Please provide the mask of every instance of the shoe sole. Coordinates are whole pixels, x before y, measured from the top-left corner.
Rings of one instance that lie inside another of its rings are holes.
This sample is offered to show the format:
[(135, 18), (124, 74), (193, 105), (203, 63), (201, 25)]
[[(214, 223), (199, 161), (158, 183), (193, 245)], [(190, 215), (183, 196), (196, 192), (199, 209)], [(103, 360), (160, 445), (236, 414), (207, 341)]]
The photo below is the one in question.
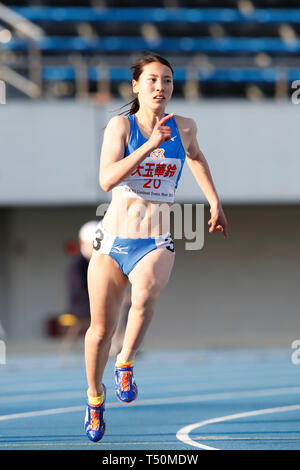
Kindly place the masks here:
[(138, 395), (132, 400), (130, 401), (125, 401), (121, 400), (116, 394), (116, 396), (120, 403), (124, 403), (127, 404), (131, 403), (137, 399)]
[(84, 431), (88, 439), (92, 442), (96, 443), (102, 440), (105, 435), (106, 431), (106, 426), (103, 434), (101, 438), (95, 441), (89, 438), (87, 434), (87, 432), (84, 428)]

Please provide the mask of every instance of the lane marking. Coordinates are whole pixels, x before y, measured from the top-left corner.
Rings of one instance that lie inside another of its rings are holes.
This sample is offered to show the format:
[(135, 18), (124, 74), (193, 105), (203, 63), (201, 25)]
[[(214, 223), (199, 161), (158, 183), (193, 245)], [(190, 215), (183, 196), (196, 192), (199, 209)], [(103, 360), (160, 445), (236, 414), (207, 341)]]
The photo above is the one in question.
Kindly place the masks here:
[(242, 437), (222, 436), (211, 436), (205, 435), (207, 436), (197, 436), (193, 438), (196, 440), (227, 440), (263, 440), (275, 440), (273, 441), (280, 440), (289, 440), (287, 441), (296, 440), (300, 440), (300, 437), (293, 436), (285, 437), (252, 437), (254, 436), (248, 437)]
[(222, 450), (217, 448), (201, 444), (190, 438), (189, 435), (193, 430), (211, 424), (223, 422), (246, 417), (267, 414), (276, 413), (289, 411), (300, 410), (300, 404), (297, 405), (285, 406), (273, 408), (263, 409), (245, 412), (210, 419), (189, 425), (186, 426), (180, 429), (176, 434), (177, 439), (185, 443), (185, 444), (207, 450)]
[[(66, 448), (71, 447), (82, 447), (90, 446), (94, 448), (95, 444), (87, 442), (82, 442), (72, 443), (68, 442), (38, 443), (33, 443), (28, 440), (28, 443), (20, 442), (19, 444), (13, 443), (0, 444), (0, 448), (8, 448), (32, 447), (36, 448), (43, 447), (60, 447), (65, 446)], [(259, 438), (255, 437), (243, 438), (233, 438), (230, 436), (226, 436), (222, 437), (218, 436), (198, 436), (202, 439), (213, 440), (266, 440), (275, 440), (286, 440), (291, 441), (296, 440), (300, 440), (300, 437), (285, 437), (281, 438), (277, 437), (271, 437)], [(178, 441), (150, 441), (128, 442), (125, 441), (121, 442), (104, 442), (105, 446), (128, 446), (132, 445), (136, 446), (141, 445), (174, 445), (178, 444)]]
[[(220, 449), (205, 445), (197, 442), (189, 437), (189, 433), (195, 429), (201, 427), (211, 424), (252, 416), (281, 412), (300, 410), (300, 403), (299, 405), (295, 405), (272, 408), (256, 410), (219, 417), (206, 420), (183, 427), (176, 434), (176, 438), (185, 444), (208, 450), (220, 450)], [(55, 414), (75, 412), (85, 410), (85, 406), (71, 406), (73, 407), (68, 407), (35, 411), (11, 414), (0, 416), (0, 421), (13, 420), (13, 419), (28, 418), (39, 416), (55, 415)], [(143, 406), (180, 403), (186, 402), (187, 403), (203, 398), (203, 396), (199, 396), (189, 396), (184, 398), (180, 397), (174, 397), (170, 402), (170, 399), (143, 400), (139, 402), (127, 405), (127, 408), (133, 406)], [(107, 403), (106, 408), (124, 408), (124, 405), (117, 403)], [(228, 399), (237, 394), (233, 392), (229, 398), (229, 394), (225, 394)], [(10, 444), (0, 444), (0, 447), (5, 447), (10, 446)], [(27, 444), (19, 444), (19, 446), (29, 446), (33, 445), (29, 443)], [(225, 395), (222, 393), (217, 396), (223, 399)], [(267, 391), (259, 391), (265, 395)], [(296, 438), (290, 437), (289, 440), (298, 439)], [(275, 390), (269, 391), (274, 395)], [(51, 445), (61, 445), (59, 444), (48, 444)], [(277, 389), (277, 392), (283, 389)], [(143, 441), (141, 444), (145, 444)]]
[[(226, 399), (241, 398), (278, 395), (300, 394), (300, 386), (296, 386), (294, 387), (286, 387), (262, 389), (258, 389), (242, 391), (232, 392), (207, 393), (203, 394), (196, 394), (185, 396), (177, 396), (173, 397), (146, 399), (135, 403), (135, 407), (139, 403), (143, 406), (148, 406), (152, 404), (171, 404), (181, 402), (189, 402), (219, 400)], [(26, 395), (0, 396), (0, 403), (18, 403), (26, 401), (41, 400), (43, 401), (53, 399), (61, 399), (80, 398), (85, 399), (84, 393), (70, 390), (71, 391), (59, 392), (55, 392), (31, 394)]]
[(85, 408), (82, 406), (72, 406), (74, 407), (60, 408), (52, 409), (35, 411), (19, 413), (10, 414), (8, 415), (4, 415), (0, 416), (0, 421), (13, 420), (13, 419), (26, 418), (34, 417), (39, 416), (43, 416), (56, 414), (73, 412), (77, 411), (81, 411)]
[[(83, 442), (73, 443), (65, 442), (43, 443), (38, 444), (36, 443), (32, 443), (28, 442), (28, 444), (24, 443), (16, 444), (17, 443), (9, 444), (0, 444), (0, 448), (4, 448), (8, 447), (12, 448), (27, 447), (53, 447), (57, 446), (61, 447), (62, 446), (71, 447), (90, 446), (95, 448), (95, 443)], [(108, 442), (102, 443), (106, 446), (112, 446), (145, 445), (154, 445), (158, 446), (165, 445), (178, 445), (178, 441), (158, 441), (160, 442), (152, 441), (146, 442)], [(103, 447), (101, 442), (101, 450), (107, 450)], [(85, 437), (82, 438), (85, 439)]]
[[(181, 403), (187, 403), (202, 402), (216, 400), (256, 397), (289, 394), (296, 394), (300, 392), (300, 387), (294, 387), (290, 388), (282, 388), (261, 390), (257, 390), (237, 392), (224, 392), (211, 394), (191, 395), (185, 397), (179, 396), (173, 397), (146, 399), (142, 400), (126, 405), (126, 408), (133, 407), (153, 406), (164, 405), (171, 405)], [(65, 407), (50, 409), (24, 412), (9, 414), (0, 416), (0, 421), (2, 421), (50, 415), (83, 411), (85, 410), (85, 405), (81, 405), (77, 406)], [(124, 405), (118, 402), (106, 403), (106, 408), (124, 408)]]

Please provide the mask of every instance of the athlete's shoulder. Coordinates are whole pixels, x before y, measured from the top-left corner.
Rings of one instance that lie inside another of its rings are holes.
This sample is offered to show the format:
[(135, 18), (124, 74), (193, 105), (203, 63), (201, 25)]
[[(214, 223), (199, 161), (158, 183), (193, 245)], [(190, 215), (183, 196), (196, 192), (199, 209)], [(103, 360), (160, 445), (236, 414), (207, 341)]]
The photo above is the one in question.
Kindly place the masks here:
[(191, 135), (195, 133), (197, 129), (197, 126), (195, 121), (191, 118), (186, 117), (178, 115), (174, 115), (174, 117), (176, 121), (176, 123), (182, 133), (186, 135)]
[(107, 130), (110, 130), (118, 133), (119, 134), (126, 134), (130, 129), (130, 125), (129, 121), (127, 117), (122, 115), (116, 115), (118, 116), (113, 116), (109, 121), (106, 127)]

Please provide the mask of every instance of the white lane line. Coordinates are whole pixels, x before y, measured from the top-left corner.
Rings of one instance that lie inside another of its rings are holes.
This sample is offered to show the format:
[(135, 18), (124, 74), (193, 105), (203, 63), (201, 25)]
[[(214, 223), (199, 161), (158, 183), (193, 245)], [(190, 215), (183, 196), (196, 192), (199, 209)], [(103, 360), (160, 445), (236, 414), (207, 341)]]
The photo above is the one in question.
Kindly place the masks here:
[(288, 440), (286, 441), (300, 440), (300, 437), (291, 436), (287, 437), (252, 437), (254, 436), (248, 437), (243, 437), (221, 436), (211, 436), (208, 435), (204, 436), (197, 436), (193, 438), (196, 440), (225, 440), (223, 441), (233, 440), (237, 441), (242, 440), (258, 440), (263, 441), (268, 440), (273, 441), (277, 441)]
[[(60, 442), (44, 443), (46, 442), (34, 443), (29, 441), (26, 443), (22, 442), (18, 443), (10, 443), (0, 444), (0, 448), (27, 448), (25, 447), (39, 448), (46, 447), (44, 448), (55, 447), (94, 447), (95, 443), (83, 442), (72, 443), (68, 442)], [(230, 436), (226, 436), (222, 437), (218, 436), (201, 436), (200, 439), (215, 440), (234, 440), (238, 441), (240, 440), (244, 441), (247, 440), (274, 441), (285, 440), (290, 441), (299, 440), (300, 438), (292, 437), (285, 438), (273, 437), (264, 437), (258, 438), (254, 437), (244, 438), (233, 438)], [(132, 441), (130, 442), (126, 441), (122, 442), (105, 442), (105, 446), (128, 446), (132, 445), (136, 446), (147, 445), (151, 446), (171, 445), (173, 446), (179, 443), (177, 441), (142, 441), (136, 442)]]
[(8, 415), (4, 415), (0, 416), (0, 421), (12, 420), (14, 419), (27, 418), (39, 416), (43, 416), (55, 414), (66, 413), (78, 411), (81, 411), (85, 408), (82, 406), (72, 406), (74, 407), (60, 408), (52, 409), (35, 411), (19, 413), (10, 414)]
[[(39, 416), (43, 416), (75, 412), (81, 411), (85, 411), (86, 407), (82, 405), (78, 406), (66, 407), (61, 408), (41, 410), (28, 412), (18, 413), (0, 416), (0, 421), (3, 421), (24, 418), (29, 418)], [(116, 408), (125, 407), (121, 403), (106, 403), (105, 408)]]
[(287, 406), (257, 410), (234, 414), (210, 419), (189, 425), (182, 428), (178, 431), (176, 435), (177, 439), (189, 445), (203, 449), (208, 450), (220, 450), (220, 449), (202, 444), (199, 443), (190, 438), (189, 435), (193, 430), (207, 425), (237, 419), (252, 416), (274, 413), (284, 412), (291, 411), (300, 410), (300, 404), (296, 405)]
[[(154, 406), (165, 405), (171, 405), (181, 403), (197, 403), (216, 400), (232, 399), (254, 397), (295, 394), (300, 393), (300, 387), (294, 387), (290, 388), (283, 388), (271, 389), (234, 392), (225, 392), (210, 394), (203, 394), (183, 396), (147, 399), (137, 401), (126, 405), (127, 408), (132, 407)], [(74, 412), (86, 410), (84, 405), (78, 405), (80, 406), (75, 406), (41, 410), (17, 413), (0, 416), (0, 421), (10, 420), (24, 418)], [(106, 403), (106, 408), (124, 408), (125, 405), (118, 402), (113, 402), (109, 403)]]
[[(276, 388), (258, 389), (242, 391), (230, 392), (208, 393), (188, 395), (189, 396), (180, 396), (161, 398), (146, 399), (140, 402), (136, 402), (135, 406), (139, 403), (143, 406), (147, 406), (153, 404), (169, 404), (177, 403), (180, 401), (186, 402), (207, 401), (227, 399), (241, 398), (265, 396), (279, 395), (300, 394), (300, 386), (293, 387), (284, 387)], [(52, 392), (40, 394), (16, 395), (5, 397), (0, 397), (0, 403), (18, 403), (28, 401), (43, 401), (53, 399), (62, 399), (85, 398), (85, 394), (82, 392), (75, 391), (69, 390), (71, 391), (59, 392)]]
[[(13, 443), (13, 444), (7, 443), (9, 444), (0, 444), (0, 448), (4, 448), (9, 447), (9, 448), (30, 447), (57, 447), (55, 446), (63, 447), (61, 446), (70, 447), (82, 447), (80, 446), (86, 447), (88, 446), (95, 447), (95, 443), (84, 442), (72, 443), (67, 442), (39, 443), (30, 443), (32, 442), (25, 443), (21, 442), (20, 444)], [(178, 441), (161, 441), (157, 442), (153, 441), (141, 441), (139, 442), (106, 442), (103, 444), (107, 447), (108, 446), (128, 446), (132, 445), (136, 446), (143, 445), (153, 445), (157, 446), (166, 445), (178, 445)]]

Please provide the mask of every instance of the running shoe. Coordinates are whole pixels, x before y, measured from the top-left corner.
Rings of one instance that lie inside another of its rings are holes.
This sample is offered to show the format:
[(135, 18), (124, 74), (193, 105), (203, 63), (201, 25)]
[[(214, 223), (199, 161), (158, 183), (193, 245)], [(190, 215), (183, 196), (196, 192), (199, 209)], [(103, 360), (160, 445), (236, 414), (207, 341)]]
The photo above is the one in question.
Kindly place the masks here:
[(105, 409), (106, 389), (103, 383), (104, 398), (102, 404), (95, 406), (91, 405), (87, 402), (86, 414), (85, 419), (85, 430), (88, 437), (91, 441), (96, 442), (102, 439), (105, 433), (106, 427), (106, 423), (104, 417), (103, 417)]
[(119, 400), (124, 403), (129, 403), (135, 400), (138, 395), (138, 391), (137, 386), (134, 379), (133, 372), (133, 366), (124, 366), (118, 367), (116, 364), (115, 369), (116, 395)]

